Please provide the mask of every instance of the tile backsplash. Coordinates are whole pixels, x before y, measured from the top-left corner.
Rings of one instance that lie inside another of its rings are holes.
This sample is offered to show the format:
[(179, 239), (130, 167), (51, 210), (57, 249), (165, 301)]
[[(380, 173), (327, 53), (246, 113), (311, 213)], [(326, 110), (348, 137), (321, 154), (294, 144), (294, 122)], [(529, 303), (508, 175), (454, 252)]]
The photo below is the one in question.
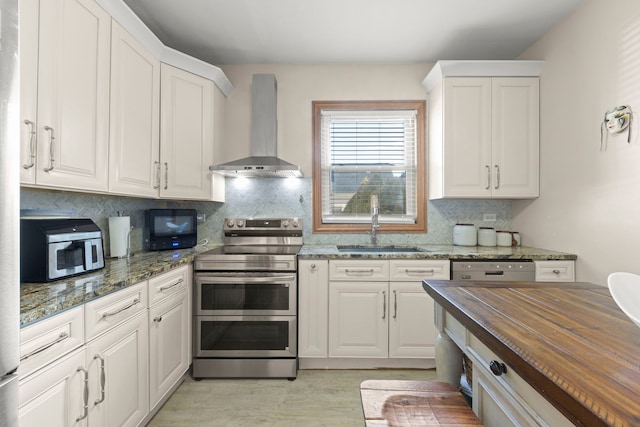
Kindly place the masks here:
[[(131, 217), (132, 232), (131, 247), (134, 252), (142, 249), (142, 230), (144, 223), (144, 210), (154, 208), (192, 208), (206, 215), (206, 221), (198, 226), (199, 239), (222, 244), (222, 224), (225, 217), (302, 217), (304, 224), (304, 242), (308, 244), (369, 244), (369, 236), (365, 234), (312, 234), (311, 221), (312, 186), (310, 178), (250, 178), (250, 179), (226, 179), (226, 203), (190, 201), (160, 200), (59, 191), (40, 190), (21, 188), (21, 209), (68, 210), (76, 211), (74, 216), (92, 218), (102, 230), (107, 252), (109, 247), (108, 218), (120, 212)], [(428, 232), (407, 234), (379, 234), (379, 244), (452, 244), (452, 227), (457, 223), (472, 223), (478, 226), (494, 226), (498, 229), (511, 230), (511, 202), (507, 200), (437, 200), (427, 202)], [(496, 222), (482, 222), (483, 213), (496, 214)]]

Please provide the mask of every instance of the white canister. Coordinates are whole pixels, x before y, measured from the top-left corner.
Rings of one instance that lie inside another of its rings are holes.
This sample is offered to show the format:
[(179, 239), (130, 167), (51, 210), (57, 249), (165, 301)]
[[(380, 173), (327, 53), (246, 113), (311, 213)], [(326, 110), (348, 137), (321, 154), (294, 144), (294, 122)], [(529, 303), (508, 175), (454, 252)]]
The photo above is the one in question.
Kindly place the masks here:
[(519, 232), (513, 231), (512, 234), (513, 238), (512, 241), (512, 245), (515, 246), (521, 246), (521, 236)]
[(500, 230), (496, 231), (496, 238), (497, 246), (509, 247), (512, 246), (512, 233), (509, 231)]
[(478, 231), (478, 245), (483, 246), (496, 246), (497, 241), (496, 232), (495, 228), (491, 227), (480, 227)]
[(477, 232), (476, 227), (472, 224), (456, 224), (453, 229), (453, 241), (454, 245), (467, 246), (475, 246), (477, 243)]

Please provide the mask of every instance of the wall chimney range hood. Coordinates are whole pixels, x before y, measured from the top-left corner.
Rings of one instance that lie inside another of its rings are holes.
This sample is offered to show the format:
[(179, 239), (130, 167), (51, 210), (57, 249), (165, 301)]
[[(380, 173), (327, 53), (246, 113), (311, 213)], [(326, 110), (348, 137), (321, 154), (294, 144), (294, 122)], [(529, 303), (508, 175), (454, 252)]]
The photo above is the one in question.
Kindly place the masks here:
[(274, 74), (254, 74), (252, 84), (252, 121), (251, 156), (237, 160), (209, 167), (209, 170), (226, 176), (235, 177), (303, 177), (299, 166), (287, 162), (277, 157), (277, 84)]

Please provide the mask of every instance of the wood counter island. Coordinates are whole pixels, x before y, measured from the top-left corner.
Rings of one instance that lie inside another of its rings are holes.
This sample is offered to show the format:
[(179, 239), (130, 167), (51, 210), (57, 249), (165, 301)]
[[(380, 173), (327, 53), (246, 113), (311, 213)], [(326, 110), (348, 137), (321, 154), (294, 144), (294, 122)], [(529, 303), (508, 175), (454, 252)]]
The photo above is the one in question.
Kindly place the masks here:
[(473, 361), (473, 408), (485, 425), (583, 425), (640, 426), (640, 330), (617, 306), (606, 287), (588, 283), (502, 282), (461, 282), (424, 280), (424, 289), (436, 302), (436, 325), (440, 332), (435, 353), (439, 379), (459, 384), (462, 351)]

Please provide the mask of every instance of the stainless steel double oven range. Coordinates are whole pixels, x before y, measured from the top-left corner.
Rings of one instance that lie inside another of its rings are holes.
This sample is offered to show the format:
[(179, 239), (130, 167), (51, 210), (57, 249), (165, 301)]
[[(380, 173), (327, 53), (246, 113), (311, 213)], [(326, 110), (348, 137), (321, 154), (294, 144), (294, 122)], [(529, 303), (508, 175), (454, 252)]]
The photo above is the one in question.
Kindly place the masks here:
[(224, 245), (198, 255), (195, 260), (194, 347), (193, 378), (282, 378), (295, 379), (297, 370), (297, 254), (302, 244), (302, 222), (300, 218), (272, 218), (268, 219), (226, 218), (224, 226)]

